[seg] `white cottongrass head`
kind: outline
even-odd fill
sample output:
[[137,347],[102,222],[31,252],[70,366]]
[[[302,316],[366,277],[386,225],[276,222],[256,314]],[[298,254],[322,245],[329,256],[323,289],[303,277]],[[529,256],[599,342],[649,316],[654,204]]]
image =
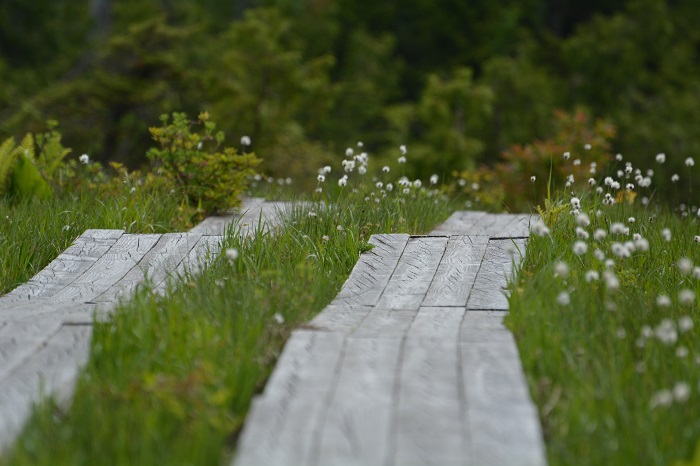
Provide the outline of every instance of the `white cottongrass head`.
[[672,238],[672,235],[670,229],[666,228],[665,228],[661,231],[661,235],[665,242],[670,242]]
[[540,220],[536,220],[531,223],[530,227],[530,231],[534,234],[538,236],[545,236],[549,235],[550,231],[548,227]]
[[235,261],[239,256],[239,252],[238,249],[234,248],[227,248],[225,252],[225,256],[228,261],[231,262]]
[[687,401],[690,395],[690,387],[688,383],[684,382],[679,382],[674,385],[673,390],[673,397],[675,401],[681,403]]
[[679,293],[678,298],[680,303],[684,305],[688,306],[692,305],[695,299],[695,292],[689,289],[683,289],[679,291]]
[[399,164],[405,164],[406,162],[406,157],[402,155],[397,160]]
[[586,253],[588,249],[588,244],[584,241],[576,241],[573,246],[572,249],[575,254],[580,256]]
[[686,166],[690,167],[694,166],[695,163],[693,158],[692,157],[688,157],[687,159],[686,157],[685,164]]
[[575,217],[575,221],[578,226],[584,228],[589,226],[590,224],[590,219],[587,214],[583,213],[580,213]]
[[683,316],[678,319],[678,327],[681,332],[681,333],[685,333],[693,329],[694,325],[694,323],[693,319],[689,316]]
[[241,145],[246,146],[250,146],[252,142],[250,137],[246,135],[245,135],[241,137],[240,141]]
[[570,152],[564,152],[563,155],[564,160],[568,160],[570,157]]
[[570,202],[572,209],[579,210],[580,210],[581,206],[580,199],[577,197],[572,197],[570,201]]
[[407,153],[407,146],[405,145],[400,145],[399,149],[402,155],[406,155]]
[[432,174],[430,178],[430,184],[433,185],[437,184],[439,180],[439,176],[436,174]]
[[585,274],[585,278],[586,282],[598,281],[600,277],[599,273],[597,271],[593,270],[587,270]]
[[533,184],[536,180],[536,176],[531,176],[530,179],[530,180]]
[[345,156],[348,157],[352,157],[354,153],[354,149],[349,147],[345,149]]
[[390,168],[389,166],[385,166],[382,168],[382,172],[386,173],[390,172]]
[[671,177],[671,181],[674,183],[678,181],[679,181],[679,175],[677,174],[673,174]]
[[86,154],[82,154],[79,158],[80,163],[84,164],[88,164],[90,160],[90,159],[89,155],[85,153]]
[[665,153],[658,153],[655,158],[656,162],[661,164],[665,163],[666,159],[666,157]]
[[593,236],[596,241],[600,241],[604,239],[607,235],[607,233],[605,230],[601,229],[596,229],[593,235]]
[[680,272],[684,274],[684,275],[688,275],[692,270],[693,266],[693,264],[691,260],[685,257],[681,258],[677,261],[677,266]]
[[561,306],[568,306],[571,302],[569,293],[567,291],[563,291],[558,294],[557,298],[557,303]]
[[664,294],[661,294],[657,296],[656,301],[657,306],[664,308],[666,308],[670,306],[671,305],[671,301],[670,297]]
[[558,261],[555,265],[554,268],[555,276],[557,276],[563,278],[567,278],[569,275],[570,270],[568,264],[562,261]]
[[654,409],[658,407],[666,407],[670,406],[673,402],[673,393],[669,390],[660,390],[651,397],[650,404],[650,408]]

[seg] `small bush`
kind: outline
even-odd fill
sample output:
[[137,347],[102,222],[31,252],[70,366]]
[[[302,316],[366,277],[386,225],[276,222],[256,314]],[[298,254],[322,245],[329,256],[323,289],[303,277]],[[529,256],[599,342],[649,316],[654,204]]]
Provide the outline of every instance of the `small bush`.
[[[197,121],[191,122],[184,113],[174,112],[171,124],[169,115],[161,115],[162,127],[153,127],[149,129],[153,138],[161,147],[148,150],[147,157],[159,166],[160,171],[173,185],[186,202],[196,205],[199,210],[206,215],[227,210],[238,205],[240,196],[247,187],[247,178],[255,173],[254,168],[262,161],[252,153],[238,154],[235,148],[229,147],[219,150],[224,138],[223,131],[215,132],[216,126],[214,122],[209,121],[209,115],[205,112],[200,114]],[[197,125],[201,126],[200,131],[191,131]]]

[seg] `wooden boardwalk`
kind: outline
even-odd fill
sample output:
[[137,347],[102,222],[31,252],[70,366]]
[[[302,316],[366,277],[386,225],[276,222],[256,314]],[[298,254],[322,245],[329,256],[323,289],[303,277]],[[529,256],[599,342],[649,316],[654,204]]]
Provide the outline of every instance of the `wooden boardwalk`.
[[531,401],[513,336],[502,323],[509,306],[503,291],[514,262],[518,263],[525,252],[529,216],[458,212],[429,236],[375,235],[369,241],[376,247],[362,255],[337,297],[309,324],[293,332],[262,395],[254,400],[233,462],[235,466],[334,465],[458,465],[495,466],[542,465],[546,464],[537,410]]
[[223,233],[234,220],[240,217],[241,234],[255,234],[260,221],[275,225],[279,220],[278,212],[285,204],[265,202],[259,198],[246,201],[242,209],[243,215],[210,218],[187,233],[157,234],[126,234],[120,230],[88,230],[52,262],[26,283],[0,298],[0,450],[11,445],[31,413],[33,404],[46,395],[55,395],[59,402],[70,400],[79,369],[88,359],[93,319],[107,319],[120,299],[128,299],[147,276],[157,292],[166,290],[169,279],[184,272],[195,273],[207,261],[218,253]]

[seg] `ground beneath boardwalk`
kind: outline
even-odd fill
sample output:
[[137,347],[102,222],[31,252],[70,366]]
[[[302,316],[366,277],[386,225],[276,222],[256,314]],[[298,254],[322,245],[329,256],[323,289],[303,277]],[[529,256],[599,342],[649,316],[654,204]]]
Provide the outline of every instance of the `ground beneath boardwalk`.
[[336,299],[306,326],[295,331],[288,342],[262,395],[254,401],[240,440],[234,465],[460,465],[544,465],[545,457],[537,411],[530,398],[514,339],[501,322],[509,306],[503,289],[514,265],[524,254],[530,216],[468,212],[457,212],[429,236],[375,235],[369,241],[376,247],[363,254]]

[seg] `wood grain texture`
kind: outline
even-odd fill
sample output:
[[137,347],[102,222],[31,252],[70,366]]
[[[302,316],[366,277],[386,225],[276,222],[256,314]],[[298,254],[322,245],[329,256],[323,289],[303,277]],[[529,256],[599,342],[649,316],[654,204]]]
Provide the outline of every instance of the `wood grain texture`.
[[335,391],[317,429],[318,435],[313,464],[323,465],[330,464],[384,464],[391,455],[390,441],[397,373],[403,342],[395,339],[374,339],[348,338]]
[[122,230],[86,230],[75,242],[46,267],[25,283],[0,298],[0,309],[19,302],[26,301],[41,297],[47,297],[52,295],[74,281],[92,266],[103,255],[109,250],[124,233]]
[[348,333],[354,332],[363,322],[373,307],[360,305],[346,304],[331,304],[309,322],[309,328],[324,331],[328,331]]
[[422,303],[423,306],[466,306],[469,294],[472,288],[489,240],[487,236],[450,236],[446,249],[425,297]]
[[502,240],[490,240],[468,301],[467,308],[471,310],[508,310],[508,302],[506,294],[507,280],[511,278],[514,264],[520,264],[524,256],[526,239],[504,239]]
[[315,427],[323,407],[324,399],[303,397],[282,399],[269,399],[261,397],[254,400],[238,442],[238,448],[233,463],[238,466],[296,466],[313,464],[311,455],[316,443],[314,435]]
[[321,397],[329,391],[335,381],[337,367],[339,363],[346,336],[344,334],[333,332],[319,332],[304,330],[293,331],[276,365],[276,369],[271,376],[266,385],[264,395],[266,399],[302,396],[313,398]]
[[0,449],[7,447],[12,443],[21,430],[31,412],[33,404],[50,395],[57,396],[60,402],[70,398],[72,393],[79,368],[87,361],[92,327],[88,326],[64,326],[22,365],[0,381]]
[[152,287],[156,289],[174,274],[180,264],[187,256],[201,238],[198,234],[193,235],[186,233],[172,233],[161,235],[157,242],[139,261],[137,265],[132,268],[116,283],[95,299],[96,302],[116,302],[120,299],[129,299],[139,284],[148,279]]
[[88,302],[94,299],[122,279],[129,271],[135,267],[148,251],[152,249],[162,235],[145,235],[123,234],[109,250],[93,263],[93,265],[70,284],[52,296],[52,302],[56,303],[79,302]]
[[470,435],[470,464],[488,466],[546,466],[546,460],[541,428],[539,424],[537,412],[533,407],[517,406],[506,406],[487,409],[469,408],[466,413]]
[[456,211],[442,224],[432,231],[431,234],[436,235],[465,235],[474,234],[470,228],[483,217],[489,214],[485,212],[479,211]]
[[396,450],[392,464],[401,465],[429,465],[458,464],[462,462],[468,449],[468,440],[463,415],[465,407],[459,388],[459,358],[454,339],[435,340],[411,339],[406,342],[399,379],[398,411],[394,428],[396,439]]
[[265,202],[265,198],[245,198],[240,208],[235,211],[219,215],[215,215],[208,217],[190,230],[189,233],[207,236],[224,236],[230,225],[243,215],[250,211],[252,216],[256,212],[260,212],[261,206]]
[[528,406],[533,407],[516,345],[512,337],[510,342],[493,341],[483,342],[466,342],[461,344],[461,353],[464,376],[465,395],[470,407],[485,409],[492,409],[509,405]]
[[512,221],[501,229],[501,230],[490,235],[492,239],[526,238],[528,238],[530,233],[530,223],[537,217],[529,214],[516,214],[512,216]]
[[353,334],[353,338],[388,338],[401,339],[405,337],[408,331],[411,326],[418,311],[389,310],[375,309],[371,310],[361,324]]
[[448,237],[413,237],[409,240],[396,268],[378,302],[377,307],[381,309],[392,310],[418,310],[426,295],[445,251],[448,241]]
[[408,339],[439,339],[454,342],[458,340],[460,332],[460,327],[465,314],[465,307],[421,307],[413,322],[407,335]]
[[372,306],[376,305],[396,268],[409,240],[409,235],[380,235],[371,235],[369,243],[375,245],[373,249],[362,254],[344,285],[332,304],[339,305],[348,304],[366,306]]

